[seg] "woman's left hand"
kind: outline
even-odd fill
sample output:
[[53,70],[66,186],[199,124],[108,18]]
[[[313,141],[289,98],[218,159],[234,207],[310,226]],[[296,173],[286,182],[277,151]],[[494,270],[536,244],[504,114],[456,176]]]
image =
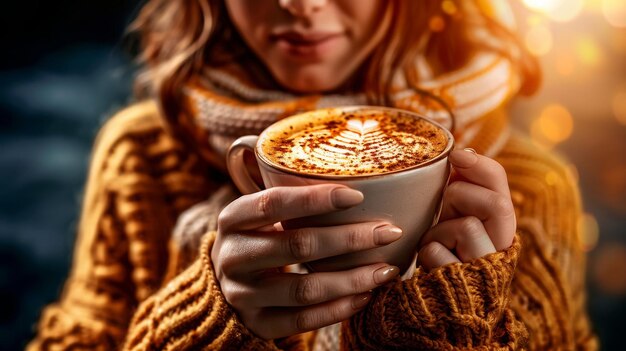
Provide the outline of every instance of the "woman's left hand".
[[512,243],[516,227],[515,211],[512,203],[505,170],[497,161],[484,156],[478,155],[471,149],[452,151],[449,156],[453,169],[450,182],[443,196],[443,207],[438,224],[430,229],[421,240],[417,262],[425,268],[430,269],[454,262],[466,262],[509,247]]

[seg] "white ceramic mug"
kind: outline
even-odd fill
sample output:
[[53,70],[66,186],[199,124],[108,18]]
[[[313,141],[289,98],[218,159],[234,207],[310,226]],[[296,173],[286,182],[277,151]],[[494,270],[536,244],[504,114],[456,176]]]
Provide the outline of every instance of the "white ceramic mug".
[[446,147],[440,155],[424,163],[404,169],[388,173],[358,176],[346,176],[311,174],[286,168],[272,162],[263,153],[262,144],[274,133],[287,130],[292,120],[302,118],[303,115],[326,114],[330,111],[343,112],[368,111],[377,111],[409,115],[417,119],[426,119],[416,114],[405,110],[373,106],[351,106],[339,108],[316,110],[283,119],[271,125],[258,136],[243,136],[236,140],[228,150],[227,159],[228,170],[233,181],[242,193],[247,194],[256,192],[261,190],[249,174],[245,164],[243,154],[246,150],[254,152],[266,188],[281,186],[297,186],[330,183],[341,184],[360,191],[364,194],[364,200],[361,204],[346,210],[283,222],[283,228],[300,227],[316,227],[382,220],[397,226],[403,230],[403,236],[397,241],[382,247],[324,259],[307,263],[306,266],[312,271],[330,271],[343,270],[374,263],[383,262],[398,266],[403,273],[412,268],[420,238],[437,220],[441,207],[441,201],[444,189],[448,181],[450,170],[448,156],[453,147],[454,141],[452,134],[438,123],[428,120],[445,134],[448,140]]

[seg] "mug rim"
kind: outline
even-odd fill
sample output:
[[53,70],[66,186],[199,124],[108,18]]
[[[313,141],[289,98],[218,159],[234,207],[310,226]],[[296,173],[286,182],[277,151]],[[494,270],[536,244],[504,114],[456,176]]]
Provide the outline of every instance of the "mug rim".
[[[305,178],[333,180],[360,179],[383,177],[426,167],[448,157],[455,144],[455,139],[451,132],[439,123],[415,112],[403,109],[390,107],[370,105],[352,105],[350,106],[335,107],[311,110],[292,115],[277,121],[263,131],[259,136],[254,149],[255,156],[268,166],[285,173],[299,176]],[[425,121],[434,125],[446,135],[448,142],[445,149],[435,157],[424,162],[402,169],[380,173],[360,175],[337,175],[310,173],[295,170],[272,162],[262,151],[262,142],[266,139],[269,129],[280,123],[287,123],[291,119],[315,112],[331,111],[332,110],[343,112],[352,112],[364,110],[372,110],[385,111],[406,114]]]

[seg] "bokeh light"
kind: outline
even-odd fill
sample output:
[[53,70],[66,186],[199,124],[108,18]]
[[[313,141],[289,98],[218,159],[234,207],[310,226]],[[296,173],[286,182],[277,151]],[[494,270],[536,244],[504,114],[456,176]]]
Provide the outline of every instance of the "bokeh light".
[[537,25],[531,27],[527,32],[525,36],[525,44],[529,51],[535,55],[540,56],[547,54],[552,49],[553,41],[552,34],[546,25]]
[[568,139],[571,135],[573,131],[574,125],[573,119],[569,111],[563,106],[559,104],[550,104],[544,108],[537,119],[531,124],[531,137],[535,140],[547,146],[552,146]]
[[599,248],[593,266],[593,275],[597,284],[598,288],[607,294],[616,295],[626,295],[626,268],[626,246],[618,243],[608,243]]
[[612,102],[612,107],[613,113],[618,122],[626,126],[626,87],[622,87],[616,91],[613,97]]
[[441,5],[442,7],[443,12],[449,15],[454,15],[456,14],[458,9],[457,8],[456,4],[451,0],[444,0]]
[[599,226],[597,221],[595,217],[591,214],[585,212],[578,220],[577,224],[579,236],[579,241],[581,242],[582,248],[586,251],[593,249],[597,245],[599,237]]
[[571,21],[579,15],[583,9],[584,1],[582,0],[523,0],[523,3],[529,8],[545,15],[554,21],[563,22]]
[[557,185],[560,179],[559,175],[554,171],[549,171],[545,176],[545,181],[549,186],[553,186]]
[[602,9],[605,19],[612,25],[616,27],[626,27],[626,0],[603,0],[602,5]]
[[578,57],[582,63],[591,66],[597,65],[600,62],[602,53],[601,54],[601,50],[595,40],[590,37],[585,36],[577,39],[575,48]]
[[533,13],[527,17],[527,22],[530,27],[542,24],[545,22],[545,19],[539,15]]
[[429,21],[429,29],[433,32],[438,32],[442,31],[445,27],[445,22],[444,20],[441,16],[437,15],[432,17]]

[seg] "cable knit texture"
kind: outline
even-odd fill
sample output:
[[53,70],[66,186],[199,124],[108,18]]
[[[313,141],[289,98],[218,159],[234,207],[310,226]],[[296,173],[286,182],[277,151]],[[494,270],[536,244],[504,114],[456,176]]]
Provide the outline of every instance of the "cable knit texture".
[[343,342],[346,349],[355,350],[404,350],[408,349],[449,350],[461,348],[480,350],[514,350],[526,345],[527,333],[522,323],[516,319],[508,303],[510,292],[510,286],[521,245],[517,236],[512,246],[504,252],[498,252],[476,260],[469,264],[453,264],[428,272],[419,267],[412,279],[388,285],[378,290],[368,308],[344,324]]
[[[498,52],[479,52],[462,69],[437,76],[428,75],[428,67],[420,67],[422,88],[442,98],[454,113],[454,120],[441,105],[426,101],[409,87],[403,87],[391,96],[391,104],[455,126],[455,142],[458,147],[469,147],[500,162],[506,170],[518,221],[517,235],[511,248],[470,262],[447,265],[428,272],[418,268],[411,279],[394,281],[376,290],[368,306],[341,325],[270,341],[259,339],[242,324],[222,294],[212,268],[210,252],[216,233],[216,218],[221,209],[237,196],[225,183],[224,154],[231,142],[240,135],[256,134],[275,121],[293,113],[323,107],[366,103],[364,95],[303,96],[260,89],[240,75],[241,67],[207,67],[189,82],[181,94],[186,113],[190,113],[198,127],[206,131],[208,145],[201,150],[191,150],[169,133],[154,101],[147,101],[133,105],[117,114],[103,127],[95,143],[76,241],[73,265],[59,300],[44,309],[28,350],[345,350],[598,350],[598,344],[585,311],[585,256],[577,224],[582,211],[577,184],[565,162],[510,131],[504,108],[520,87],[516,67]],[[478,2],[504,24],[509,16],[499,14],[503,1],[489,0]]]
[[[27,350],[109,350],[123,347],[129,350],[266,349],[311,350],[316,342],[314,332],[274,341],[260,340],[243,326],[222,295],[213,273],[209,255],[214,234],[216,209],[201,208],[212,201],[224,205],[235,196],[217,188],[216,176],[197,156],[185,152],[181,145],[165,131],[154,102],[145,102],[129,108],[110,120],[97,139],[83,209],[73,267],[60,300],[43,310],[36,337]],[[594,350],[598,347],[585,311],[584,274],[585,260],[576,224],[581,210],[575,181],[565,165],[515,134],[495,157],[507,170],[518,221],[518,234],[511,248],[468,263],[448,265],[429,272],[418,269],[412,279],[393,282],[376,291],[368,307],[343,324],[341,330],[341,348],[345,350],[457,349],[478,350],[510,349],[553,350]],[[201,233],[189,238],[174,233],[174,222],[184,210],[205,214],[206,224],[180,226]],[[199,254],[194,243],[207,229]]]

